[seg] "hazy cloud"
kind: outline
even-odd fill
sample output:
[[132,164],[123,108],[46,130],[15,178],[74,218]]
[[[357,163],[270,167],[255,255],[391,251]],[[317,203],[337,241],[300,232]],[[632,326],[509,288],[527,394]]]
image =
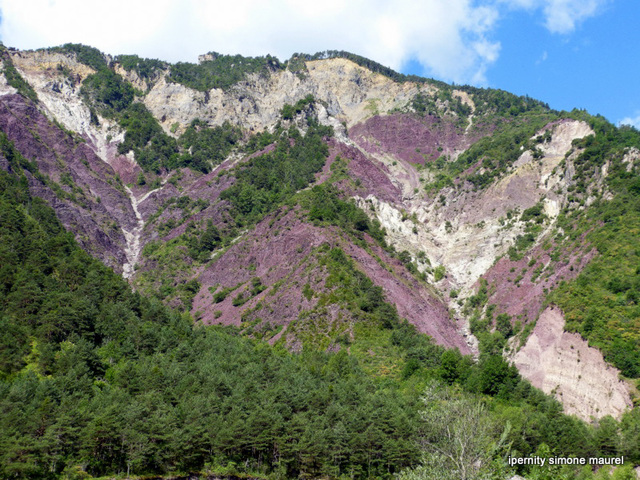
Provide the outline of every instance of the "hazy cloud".
[[548,58],[548,52],[545,50],[540,57],[535,63],[537,64],[535,65],[539,65],[546,61]]
[[590,17],[594,16],[606,2],[606,0],[547,0],[544,10],[546,17],[546,26],[551,32],[558,33],[568,33],[575,29],[577,24]]
[[0,0],[1,15],[0,36],[5,45],[26,49],[58,45],[68,42],[83,43],[112,54],[129,53],[171,61],[195,61],[198,54],[213,51],[251,55],[273,54],[282,60],[289,58],[295,51],[309,53],[329,49],[347,50],[373,59],[397,70],[410,61],[417,61],[424,69],[424,74],[459,83],[484,83],[486,70],[499,57],[500,43],[491,37],[506,2],[512,8],[544,9],[549,29],[565,32],[586,16],[592,15],[603,0],[420,0],[325,0],[318,2],[303,0],[234,0],[230,1],[206,0],[104,0]]
[[499,0],[504,4],[517,9],[523,8],[529,10],[542,10],[545,20],[545,26],[550,32],[566,34],[572,32],[580,23],[588,18],[596,15],[611,0]]
[[626,117],[619,121],[617,125],[629,125],[634,127],[638,129],[640,129],[640,112],[637,112],[637,115],[634,117]]

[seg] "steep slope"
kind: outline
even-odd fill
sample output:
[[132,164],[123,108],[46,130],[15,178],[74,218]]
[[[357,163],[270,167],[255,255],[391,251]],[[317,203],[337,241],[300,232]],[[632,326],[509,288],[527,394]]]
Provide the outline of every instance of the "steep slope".
[[[228,219],[228,203],[216,201],[221,192],[233,185],[232,181],[221,181],[220,173],[236,164],[228,162],[201,179],[186,170],[179,174],[180,180],[153,188],[131,184],[140,171],[137,167],[131,168],[127,158],[117,153],[116,145],[125,137],[115,124],[94,111],[79,97],[80,85],[71,85],[66,68],[80,70],[76,75],[91,74],[90,70],[80,69],[78,62],[59,53],[37,53],[35,57],[17,51],[12,58],[16,66],[40,94],[45,113],[82,135],[104,162],[116,170],[125,184],[119,186],[129,197],[126,223],[115,218],[124,239],[119,240],[121,269],[126,277],[133,277],[138,259],[142,261],[142,272],[149,271],[152,278],[158,263],[151,258],[149,265],[144,256],[158,240],[178,239],[190,225],[204,225],[210,219],[217,225]],[[230,119],[245,129],[263,129],[281,118],[281,105],[311,92],[327,99],[316,104],[317,118],[344,131],[339,121],[326,112],[339,112],[338,118],[359,118],[372,112],[362,107],[363,99],[351,99],[365,82],[371,99],[386,93],[388,99],[390,86],[400,92],[408,90],[406,86],[399,87],[390,80],[342,59],[330,61],[331,67],[311,66],[305,82],[289,71],[279,72],[271,79],[254,78],[231,92],[219,92],[223,99],[210,98],[203,105],[198,91],[188,100],[166,88],[181,88],[160,79],[143,98],[145,104],[160,118],[165,128],[179,123],[178,132],[197,117],[215,125],[221,118]],[[434,292],[419,284],[383,249],[373,255],[352,249],[350,240],[336,231],[327,231],[328,239],[340,244],[375,283],[383,286],[386,296],[398,294],[398,299],[412,298],[408,304],[397,300],[401,315],[448,346],[455,346],[467,353],[468,347],[458,326],[451,324],[445,305],[434,296]],[[197,299],[193,312],[207,322],[213,321],[211,295],[209,288],[219,284],[221,288],[230,288],[249,279],[226,284],[234,278],[235,260],[228,260],[238,248],[245,248],[247,240],[241,242],[222,257],[209,262],[206,267],[184,255],[179,248],[174,259],[181,268],[167,275],[167,289],[180,291],[175,303],[188,305],[196,292]],[[307,305],[292,286],[287,287],[292,303],[291,314],[280,318],[281,309],[277,308],[277,324],[286,325],[314,310],[316,301]],[[190,210],[189,222],[183,223],[185,211],[164,208],[166,202],[185,197],[201,201],[200,214]],[[243,103],[228,95],[246,96],[248,91],[254,99],[261,99],[254,116],[241,108],[235,114],[228,109]],[[239,324],[242,311],[249,310],[257,299],[240,309],[231,306],[230,314],[217,317],[219,322]],[[70,96],[75,96],[73,110],[89,121],[78,121],[77,117],[62,114]],[[365,157],[355,157],[362,165],[352,167],[364,173],[379,168]],[[262,251],[277,250],[282,241],[274,237],[267,245],[253,245]],[[323,227],[316,231],[303,221],[299,228],[310,231],[315,239],[323,238]],[[149,292],[161,286],[161,282],[146,283],[144,274],[139,287]],[[292,265],[299,264],[308,253],[294,251],[289,259]],[[364,182],[371,190],[379,188],[382,179],[379,175]],[[282,273],[263,278],[265,288],[282,279]],[[155,100],[160,96],[169,99],[162,102],[163,111],[157,110]],[[336,151],[352,148],[343,144],[338,135],[338,143],[334,143]],[[273,323],[272,315],[260,320],[265,326]],[[172,102],[187,110],[181,114],[172,108]],[[344,78],[337,79],[329,74],[337,69]],[[286,86],[286,81],[302,85],[297,89]],[[100,128],[90,121],[91,115],[97,116]],[[389,103],[389,107],[401,104],[402,98]],[[217,182],[213,190],[208,186],[214,178]],[[375,267],[374,256],[384,268]],[[388,269],[396,271],[387,279]],[[217,277],[225,278],[226,282],[219,283]],[[146,224],[150,218],[154,225],[150,227]],[[198,311],[209,313],[205,316],[199,315]],[[197,287],[199,292],[186,291]],[[265,236],[259,229],[262,242]],[[294,275],[294,283],[301,283]],[[303,117],[295,122],[305,122]],[[206,271],[216,271],[213,276]],[[61,89],[57,83],[67,86]]]
[[[378,385],[355,361],[318,352],[305,356],[288,354],[239,336],[236,331],[220,328],[196,329],[188,316],[172,311],[157,301],[132,292],[125,281],[81,249],[43,200],[31,196],[21,173],[0,171],[0,404],[0,477],[31,479],[162,475],[171,478],[182,476],[240,475],[277,472],[286,478],[340,476],[342,470],[358,478],[389,477],[394,471],[413,464],[417,458],[415,414],[410,396]],[[344,454],[337,460],[336,441],[344,443]],[[293,445],[290,438],[303,439]]]
[[578,334],[564,332],[564,318],[558,309],[547,308],[540,316],[533,331],[526,344],[514,357],[514,362],[523,376],[531,380],[533,385],[562,399],[566,412],[587,420],[608,415],[619,419],[623,412],[632,406],[627,386],[619,378],[619,371],[605,363],[601,353],[597,349],[590,347]]
[[[405,201],[396,205],[389,205],[384,202],[376,202],[380,210],[379,219],[388,230],[398,232],[396,242],[416,253],[421,248],[433,254],[432,261],[446,266],[454,286],[458,288],[468,288],[491,266],[495,259],[505,254],[522,230],[518,225],[508,225],[508,212],[524,211],[542,201],[547,217],[552,221],[557,215],[566,193],[562,191],[567,176],[556,168],[571,147],[571,142],[590,133],[590,129],[584,122],[568,121],[543,129],[551,132],[551,142],[541,146],[542,157],[534,161],[530,151],[524,152],[512,165],[503,177],[485,189],[444,187],[438,196],[424,194],[424,188],[432,172],[422,169],[422,182],[407,175],[395,175],[397,179],[406,178],[406,191],[418,190]],[[387,162],[402,165],[410,172],[415,167],[400,156],[387,151]],[[408,235],[409,226],[398,221],[405,211],[404,217],[414,215],[417,221],[413,222],[418,231],[417,236]]]
[[337,58],[329,60],[307,62],[307,73],[303,77],[287,70],[279,70],[268,76],[253,74],[229,90],[215,89],[205,92],[197,91],[183,85],[167,81],[164,77],[154,84],[143,100],[146,106],[161,123],[165,131],[169,132],[174,124],[178,125],[177,133],[197,117],[211,125],[220,125],[227,121],[251,131],[261,131],[272,126],[279,118],[279,111],[285,103],[294,104],[301,98],[312,95],[323,103],[329,116],[337,119],[336,126],[343,122],[349,127],[379,111],[387,111],[406,105],[418,91],[418,85],[410,83],[400,84],[382,75],[374,73],[346,59]]
[[[31,196],[29,181],[20,166],[41,182],[46,178],[8,142],[0,155],[12,172],[0,171],[0,409],[0,476],[33,479],[122,477],[189,478],[278,476],[285,478],[394,478],[399,471],[419,466],[419,445],[423,391],[456,395],[436,404],[440,426],[449,427],[451,415],[460,416],[460,405],[472,410],[480,392],[489,408],[475,419],[496,432],[483,430],[482,448],[491,452],[504,423],[512,424],[501,437],[518,453],[527,455],[549,447],[560,456],[624,455],[628,464],[640,461],[636,419],[627,414],[620,424],[608,418],[595,428],[563,414],[558,403],[529,386],[499,355],[475,364],[455,351],[438,347],[405,324],[394,324],[386,349],[394,349],[403,375],[370,375],[371,357],[384,353],[379,344],[363,352],[361,342],[347,343],[352,352],[324,353],[312,348],[296,354],[242,337],[236,328],[199,328],[188,315],[172,312],[158,301],[132,292],[126,281],[82,250],[42,199]],[[499,452],[483,459],[481,468],[489,468],[504,478],[515,473]],[[354,264],[336,247],[327,252],[344,275]],[[451,389],[434,384],[434,378],[455,387]],[[365,275],[356,276],[361,287],[367,284]],[[583,471],[578,478],[594,478]]]
[[32,104],[19,95],[11,94],[0,97],[0,128],[23,156],[35,162],[47,181],[41,182],[30,176],[29,180],[34,193],[44,198],[54,207],[65,227],[75,232],[79,241],[84,248],[118,271],[125,262],[124,249],[127,243],[122,231],[134,228],[131,205],[114,170],[107,164],[101,161],[83,139],[65,132],[53,124]]
[[[523,343],[549,301],[572,309],[573,282],[606,250],[588,239],[610,217],[594,215],[609,201],[635,188],[638,135],[621,132],[582,112],[554,112],[535,100],[499,91],[450,86],[429,80],[401,78],[376,65],[362,66],[354,56],[294,57],[284,65],[275,60],[207,55],[199,65],[173,65],[130,57],[109,58],[92,49],[75,46],[36,52],[3,51],[3,62],[14,67],[25,83],[2,82],[0,127],[22,155],[35,163],[46,179],[29,178],[32,191],[46,199],[85,249],[126,277],[138,290],[190,311],[198,321],[240,326],[244,333],[298,350],[307,344],[330,350],[348,349],[363,324],[390,325],[402,317],[442,345],[475,354],[498,354]],[[639,376],[636,302],[631,273],[602,287],[614,292],[625,305],[616,310],[615,341],[606,339],[601,315],[595,328],[573,308],[566,326],[597,342],[606,358],[630,377]],[[605,414],[608,410],[587,400],[574,411]],[[394,312],[381,309],[382,299],[393,304]],[[587,230],[578,225],[594,214]]]

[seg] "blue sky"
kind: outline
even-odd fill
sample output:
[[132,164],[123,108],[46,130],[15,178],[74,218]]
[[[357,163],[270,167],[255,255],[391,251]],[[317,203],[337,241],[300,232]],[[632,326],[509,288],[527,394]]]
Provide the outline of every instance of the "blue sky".
[[640,2],[632,0],[324,0],[318,3],[307,0],[71,0],[0,0],[0,40],[7,46],[28,49],[58,45],[68,42],[85,43],[111,54],[129,53],[171,61],[196,61],[199,54],[211,51],[249,55],[273,54],[284,61],[295,52],[314,52],[329,49],[347,50],[367,57],[405,73],[415,73],[450,82],[498,88],[539,99],[558,109],[586,108],[592,114],[602,114],[615,124],[622,121],[640,126],[640,97],[637,84],[640,77]]
[[549,32],[537,16],[524,11],[510,12],[500,22],[494,34],[501,42],[500,56],[486,72],[487,85],[522,95],[526,94],[547,102],[552,108],[568,110],[574,108],[584,108],[593,114],[602,114],[611,121],[616,123],[626,118],[628,123],[635,119],[636,126],[640,126],[640,2],[633,0],[618,0],[608,4],[601,13],[585,20],[573,32],[562,34]]

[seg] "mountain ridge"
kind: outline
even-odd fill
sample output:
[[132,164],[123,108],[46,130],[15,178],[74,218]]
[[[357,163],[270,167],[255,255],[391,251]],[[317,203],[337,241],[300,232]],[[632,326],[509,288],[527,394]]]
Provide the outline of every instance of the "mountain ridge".
[[[294,278],[286,289],[289,293],[287,321],[274,328],[273,323],[284,312],[264,304],[284,276],[271,274],[276,265],[251,261],[252,256],[238,253],[242,248],[275,253],[281,240],[264,241],[272,226],[287,232],[302,228],[315,232],[304,241],[311,245],[325,234],[379,287],[404,318],[444,345],[479,354],[478,349],[496,349],[519,329],[524,338],[546,303],[549,290],[576,277],[594,255],[587,246],[578,247],[571,258],[559,265],[550,238],[559,236],[558,220],[566,209],[578,212],[608,195],[605,166],[582,198],[575,198],[576,163],[587,149],[578,140],[596,136],[591,118],[580,112],[553,112],[540,102],[499,91],[450,86],[434,81],[395,80],[341,57],[300,61],[296,71],[279,66],[265,73],[248,73],[231,86],[200,91],[164,78],[171,66],[159,63],[144,75],[136,71],[144,61],[129,69],[103,55],[104,65],[81,47],[74,53],[63,47],[57,51],[24,52],[4,51],[4,63],[10,62],[38,96],[40,107],[52,124],[16,96],[8,83],[4,83],[2,126],[26,157],[32,158],[56,186],[50,194],[38,187],[82,245],[118,271],[125,266],[135,288],[162,298],[174,307],[190,308],[195,318],[210,324],[220,321],[272,333],[272,341],[301,346],[299,334],[285,339],[288,325],[301,323],[322,302],[332,302],[331,289],[311,294],[312,303],[302,294],[302,283],[319,286],[327,276]],[[332,129],[323,166],[299,185],[331,183],[387,232],[382,247],[370,235],[377,227],[348,210],[350,226],[345,230],[338,202],[335,210],[314,218],[323,225],[311,227],[295,203],[278,214],[271,204],[301,201],[306,195],[245,186],[248,198],[261,200],[241,208],[222,195],[236,184],[242,170],[253,181],[269,182],[254,164],[267,155],[299,155],[277,139],[289,134],[291,146],[299,142],[293,132],[327,132]],[[235,153],[218,165],[203,165],[207,173],[167,166],[193,161],[193,149],[178,144],[190,128],[197,134],[225,126],[226,121],[243,131],[243,140],[230,140]],[[346,333],[353,337],[355,318],[371,313],[355,304],[332,311],[352,318],[328,336],[328,348],[342,348],[335,340]],[[292,266],[306,261],[309,271],[323,267],[304,250],[287,249]],[[59,131],[56,121],[67,131],[67,139],[48,149],[48,132]],[[507,315],[511,327],[500,341],[496,316]],[[165,164],[138,163],[136,159],[164,154]],[[295,169],[293,160],[285,160],[282,169],[268,175],[286,175]],[[258,278],[264,290],[249,299],[252,278]],[[60,156],[65,162],[80,155],[73,167],[56,163]],[[253,137],[265,145],[243,147]],[[35,117],[38,130],[25,127]],[[219,305],[213,298],[229,290]],[[274,311],[262,317],[256,308]],[[138,145],[123,153],[121,145]]]

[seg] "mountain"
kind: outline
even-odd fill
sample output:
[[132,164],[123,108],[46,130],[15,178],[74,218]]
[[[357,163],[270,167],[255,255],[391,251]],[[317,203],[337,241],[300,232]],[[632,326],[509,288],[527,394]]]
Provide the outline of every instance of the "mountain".
[[[155,308],[188,312],[197,326],[235,326],[234,340],[186,340],[180,351],[232,342],[238,349],[271,348],[293,362],[273,369],[306,369],[299,357],[315,352],[361,362],[350,374],[360,382],[400,379],[401,389],[416,389],[433,376],[464,389],[534,409],[538,419],[558,418],[550,399],[540,400],[525,380],[558,400],[566,413],[595,424],[598,433],[620,446],[598,452],[639,454],[625,446],[637,424],[637,380],[640,376],[640,250],[636,249],[640,210],[640,133],[629,127],[618,128],[584,111],[559,112],[536,100],[498,90],[448,85],[438,81],[404,76],[357,55],[334,51],[313,55],[297,54],[284,63],[272,57],[249,58],[208,53],[196,64],[175,64],[129,56],[111,57],[89,47],[72,44],[34,52],[3,49],[0,82],[0,168],[7,173],[6,188],[23,189],[8,211],[19,211],[27,224],[41,221],[30,205],[39,197],[55,212],[55,234],[66,228],[81,248],[125,280]],[[27,310],[17,300],[30,298],[30,285],[17,260],[5,252],[8,268],[4,282],[6,325],[23,318],[35,318],[28,326],[19,326],[3,363],[4,382],[16,382],[43,357],[38,375],[55,375],[52,362],[83,338],[99,358],[91,377],[100,382],[115,361],[135,366],[134,352],[120,345],[113,358],[104,353],[111,335],[93,326],[47,334],[56,324],[53,316],[37,327],[43,306]],[[569,446],[566,429],[588,429],[575,419],[532,439],[520,416],[512,422],[522,429],[512,441],[523,454],[555,441],[558,452],[585,453],[592,446]],[[416,452],[407,443],[397,464],[387,456],[369,474],[393,473],[416,462]],[[337,476],[356,464],[312,467],[291,461],[286,473]],[[129,443],[128,457],[106,459],[92,470],[102,475],[134,467],[135,442]],[[244,446],[225,457],[237,462],[263,447]],[[175,355],[148,343],[140,359]],[[139,461],[139,473],[172,471],[170,467]],[[202,468],[204,457],[196,455],[180,469]],[[176,318],[165,336],[184,335]],[[43,279],[59,272],[35,263]],[[401,403],[417,400],[385,399],[395,412]],[[243,347],[237,335],[260,341]],[[146,316],[138,307],[126,319]],[[188,356],[190,368],[206,368]],[[317,388],[333,380],[313,379]],[[389,422],[398,425],[406,420],[389,416]],[[36,286],[44,293],[49,279]],[[35,236],[53,235],[46,229]]]

